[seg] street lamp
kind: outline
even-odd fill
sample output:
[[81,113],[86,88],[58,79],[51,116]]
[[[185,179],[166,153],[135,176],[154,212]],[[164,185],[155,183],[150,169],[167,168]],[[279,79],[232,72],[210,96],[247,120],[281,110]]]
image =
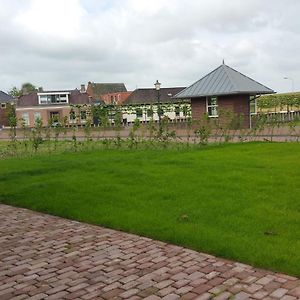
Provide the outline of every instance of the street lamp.
[[294,79],[290,77],[284,77],[285,80],[291,80],[292,88],[292,92],[294,92]]
[[157,100],[158,104],[158,108],[157,112],[158,110],[159,126],[159,131],[161,135],[161,110],[160,95],[160,91],[161,83],[157,80],[154,84],[155,88],[157,92]]
[[[294,92],[294,79],[290,77],[284,77],[285,80],[291,80],[292,88],[292,92]],[[289,113],[289,106],[287,103],[287,110]]]

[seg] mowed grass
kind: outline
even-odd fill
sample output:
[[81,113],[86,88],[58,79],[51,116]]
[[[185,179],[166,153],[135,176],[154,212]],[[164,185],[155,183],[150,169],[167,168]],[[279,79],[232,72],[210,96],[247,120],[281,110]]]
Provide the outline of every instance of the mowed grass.
[[0,202],[28,208],[56,215],[135,233],[184,246],[219,256],[270,269],[300,276],[300,144],[286,143],[245,143],[186,150],[135,150],[108,150],[89,152],[59,154],[50,156],[45,155],[20,159],[12,158],[0,161]]

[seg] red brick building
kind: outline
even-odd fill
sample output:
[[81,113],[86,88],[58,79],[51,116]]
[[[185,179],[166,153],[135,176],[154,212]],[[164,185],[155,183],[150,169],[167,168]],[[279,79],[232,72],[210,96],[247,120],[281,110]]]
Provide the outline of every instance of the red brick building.
[[273,90],[248,77],[226,65],[223,62],[223,64],[193,84],[177,94],[175,98],[191,99],[192,115],[192,119],[200,119],[205,113],[210,118],[219,118],[222,113],[231,112],[233,115],[242,119],[245,127],[250,127],[250,118],[252,113],[256,113],[256,98],[263,94],[275,93]]
[[14,98],[2,91],[0,91],[0,128],[9,126],[9,124],[8,115],[11,108],[14,103]]
[[59,123],[66,119],[67,124],[73,124],[84,125],[86,122],[90,112],[89,108],[93,101],[86,92],[82,86],[81,90],[76,89],[74,90],[37,91],[24,94],[17,99],[16,114],[18,121],[18,125],[21,126],[22,122],[25,126],[34,127],[36,120],[38,119],[42,120],[44,126],[48,125],[50,121],[55,121]]
[[106,104],[112,104],[120,105],[128,98],[131,93],[132,92],[128,92],[124,84],[125,83],[100,83],[88,82],[87,88],[87,92],[90,97],[99,102],[103,102]]

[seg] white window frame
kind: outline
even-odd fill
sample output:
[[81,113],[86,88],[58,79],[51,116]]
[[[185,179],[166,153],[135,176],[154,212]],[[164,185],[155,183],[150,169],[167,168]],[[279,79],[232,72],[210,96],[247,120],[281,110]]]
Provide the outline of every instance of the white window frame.
[[[70,92],[51,92],[47,93],[38,93],[38,101],[40,105],[47,105],[64,104],[68,104],[69,102],[69,100]],[[55,100],[57,101],[54,103],[51,102],[51,96],[55,95],[57,100],[58,97],[59,101]],[[41,98],[45,98],[46,96],[47,100],[45,101],[44,99],[42,102]],[[64,100],[60,100],[61,97],[65,99]]]
[[34,120],[37,121],[35,120],[40,119],[41,121],[41,113],[39,112],[34,112]]
[[[206,98],[206,109],[208,117],[213,118],[217,118],[218,116],[218,97],[216,96],[209,96],[207,97]],[[216,113],[215,115],[209,114],[209,108],[213,109],[214,108],[216,109]],[[209,104],[209,100],[213,98],[216,98],[216,104]]]
[[28,112],[24,112],[23,114],[22,112],[22,121],[23,121],[25,126],[29,126],[30,124],[29,117],[29,113]]
[[6,108],[6,103],[1,103],[1,108],[4,109]]

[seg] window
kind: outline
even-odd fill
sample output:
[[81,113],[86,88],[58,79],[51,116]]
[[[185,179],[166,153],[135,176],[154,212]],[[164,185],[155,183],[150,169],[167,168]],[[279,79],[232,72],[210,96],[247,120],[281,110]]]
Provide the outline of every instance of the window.
[[143,116],[143,112],[141,108],[137,108],[136,111],[136,117],[138,118],[142,118]]
[[71,110],[70,113],[70,120],[72,121],[76,119],[76,114],[74,110]]
[[6,103],[1,103],[1,108],[5,109],[6,107]]
[[39,99],[39,103],[42,104],[59,104],[68,103],[68,94],[64,93],[61,93],[57,94],[40,94],[38,95]]
[[48,99],[47,95],[41,95],[40,94],[39,99],[40,104],[47,104],[48,103]]
[[163,116],[164,114],[164,110],[160,107],[158,107],[157,112],[157,113],[159,116]]
[[35,122],[37,119],[41,120],[41,113],[39,112],[34,112],[34,118]]
[[24,126],[29,126],[29,113],[22,113],[22,119]]
[[207,97],[207,112],[209,117],[218,117],[218,110],[217,97],[213,96],[214,97]]
[[175,116],[178,117],[180,116],[180,107],[178,106],[176,107],[175,108]]
[[60,116],[58,111],[53,111],[55,112],[50,112],[50,119],[51,119],[53,123],[57,123],[59,122],[59,118]]
[[86,120],[87,116],[87,112],[85,111],[80,111],[80,116],[81,120]]
[[153,116],[153,110],[151,109],[147,109],[147,117],[152,118]]
[[251,98],[250,96],[250,114],[256,114],[257,112],[257,105],[256,98],[252,96]]

